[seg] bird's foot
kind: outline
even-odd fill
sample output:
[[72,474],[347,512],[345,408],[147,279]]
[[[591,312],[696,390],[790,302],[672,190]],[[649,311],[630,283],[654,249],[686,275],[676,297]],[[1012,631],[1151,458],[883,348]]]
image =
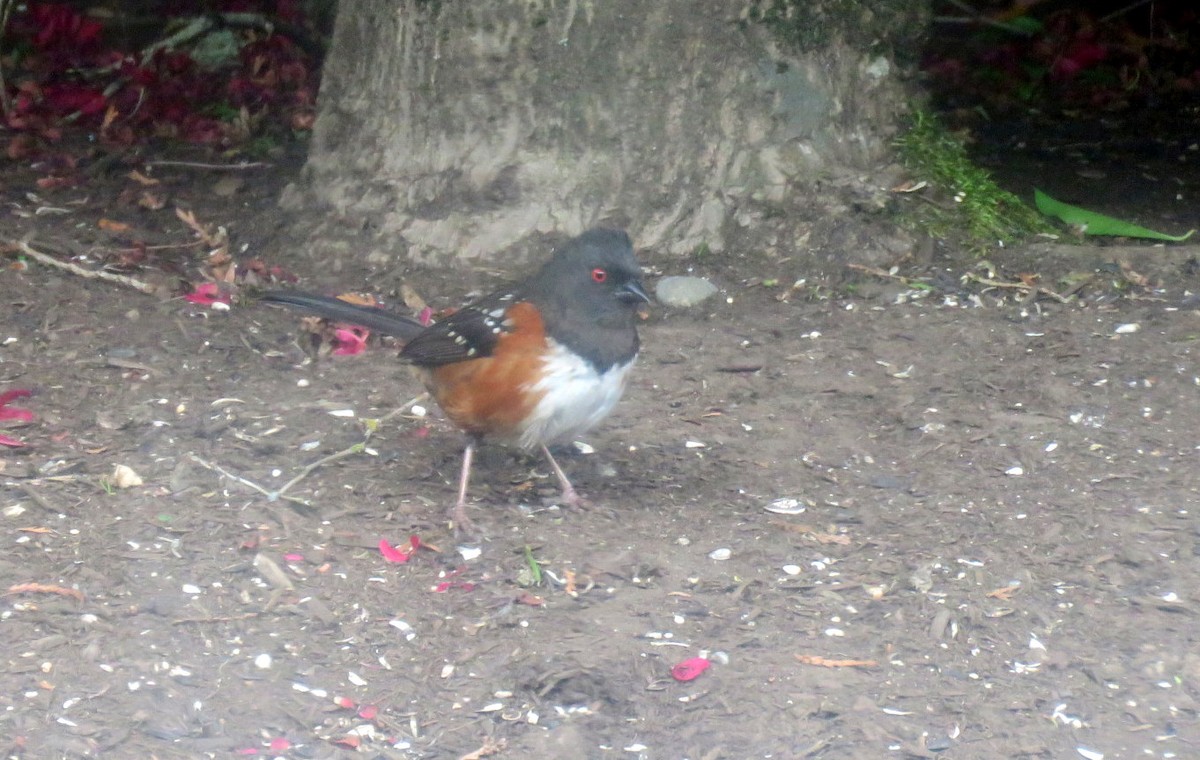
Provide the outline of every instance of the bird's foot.
[[477,538],[479,535],[479,531],[476,525],[466,514],[466,506],[465,502],[461,501],[454,506],[449,516],[456,539],[463,538]]

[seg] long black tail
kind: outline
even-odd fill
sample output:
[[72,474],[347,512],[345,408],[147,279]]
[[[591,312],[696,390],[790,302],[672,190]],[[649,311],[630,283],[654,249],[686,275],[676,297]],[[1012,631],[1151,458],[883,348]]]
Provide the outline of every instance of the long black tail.
[[368,328],[409,341],[426,328],[417,321],[377,307],[360,306],[335,298],[295,291],[268,291],[260,295],[260,300],[299,308],[329,319]]

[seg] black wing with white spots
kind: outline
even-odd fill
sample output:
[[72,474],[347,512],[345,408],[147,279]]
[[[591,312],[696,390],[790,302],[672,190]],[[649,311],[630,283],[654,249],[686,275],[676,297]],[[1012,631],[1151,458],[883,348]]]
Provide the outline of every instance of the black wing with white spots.
[[498,343],[499,337],[511,327],[504,317],[506,309],[517,300],[511,292],[493,296],[462,308],[448,317],[428,327],[404,346],[400,355],[419,367],[435,367],[490,356]]

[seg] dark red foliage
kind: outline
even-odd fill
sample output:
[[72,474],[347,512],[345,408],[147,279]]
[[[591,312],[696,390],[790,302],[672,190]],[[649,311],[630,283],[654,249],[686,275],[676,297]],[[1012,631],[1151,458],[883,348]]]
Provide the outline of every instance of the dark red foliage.
[[[8,150],[9,157],[28,157],[60,137],[62,126],[69,125],[95,131],[104,142],[124,144],[165,136],[199,144],[227,146],[250,136],[244,112],[259,129],[298,130],[311,125],[316,91],[316,64],[285,36],[252,30],[238,30],[242,45],[237,58],[222,70],[202,70],[186,50],[158,50],[150,55],[107,47],[104,24],[63,3],[34,3],[15,12],[9,27],[9,48],[23,51],[8,85],[12,105],[4,120],[10,129],[26,134],[12,137]],[[210,4],[213,12],[253,13],[300,27],[305,20],[295,0],[227,0]],[[188,18],[196,16],[195,3],[163,3],[159,8]]]
[[1186,96],[1200,87],[1200,48],[1186,42],[1199,35],[1197,10],[1189,4],[1103,2],[1041,3],[999,2],[992,0],[969,0],[955,3],[939,0],[935,12],[948,17],[987,19],[991,23],[961,24],[945,27],[949,33],[931,35],[923,66],[943,109],[982,103],[993,116],[1012,110],[1033,107],[1045,110],[1089,108],[1117,109],[1178,95]]

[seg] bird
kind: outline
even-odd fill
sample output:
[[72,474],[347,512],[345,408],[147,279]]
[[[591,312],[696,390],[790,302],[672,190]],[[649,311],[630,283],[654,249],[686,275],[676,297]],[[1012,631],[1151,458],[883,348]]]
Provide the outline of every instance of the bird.
[[264,301],[295,307],[338,322],[365,327],[403,340],[400,358],[411,364],[448,419],[469,436],[462,457],[457,499],[450,514],[455,530],[475,531],[466,511],[473,456],[480,442],[492,441],[526,450],[541,449],[559,482],[564,504],[577,507],[585,503],[551,453],[548,445],[586,432],[606,417],[620,399],[640,348],[637,326],[639,308],[651,302],[643,285],[640,266],[625,230],[594,227],[562,244],[536,272],[521,282],[475,301],[429,326],[379,307],[356,305],[340,299],[292,290],[269,290],[259,297]]

